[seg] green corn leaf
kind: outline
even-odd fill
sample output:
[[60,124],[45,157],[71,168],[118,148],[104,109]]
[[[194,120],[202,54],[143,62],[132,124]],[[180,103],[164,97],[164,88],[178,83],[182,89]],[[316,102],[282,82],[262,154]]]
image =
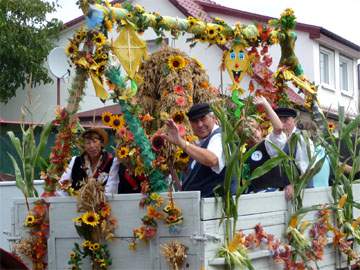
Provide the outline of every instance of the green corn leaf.
[[15,149],[19,158],[23,157],[22,156],[22,149],[20,139],[14,135],[13,131],[8,131],[7,134],[9,137],[11,141],[11,142]]
[[283,156],[276,156],[278,157],[274,157],[266,161],[265,163],[258,167],[251,173],[250,180],[253,180],[265,174],[275,167],[280,165],[285,159]]
[[45,149],[52,127],[51,123],[46,123],[48,124],[44,125],[41,133],[39,142],[37,147],[35,151],[35,154],[34,158],[33,163],[32,163],[34,167],[39,165],[41,156]]
[[27,193],[26,187],[24,181],[24,179],[18,166],[17,162],[13,156],[9,153],[8,154],[12,162],[14,169],[15,173],[16,185],[22,192],[25,196],[29,197]]

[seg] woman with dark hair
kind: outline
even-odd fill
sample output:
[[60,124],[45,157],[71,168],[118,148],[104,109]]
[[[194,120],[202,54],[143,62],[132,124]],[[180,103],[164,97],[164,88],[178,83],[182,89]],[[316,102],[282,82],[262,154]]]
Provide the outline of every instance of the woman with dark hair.
[[67,169],[63,174],[59,182],[62,190],[59,192],[62,196],[66,194],[70,187],[74,190],[79,190],[86,178],[93,178],[102,183],[105,188],[105,193],[111,194],[112,193],[117,193],[119,181],[118,173],[119,165],[117,162],[113,162],[114,159],[112,155],[104,150],[104,147],[109,143],[108,134],[103,129],[97,128],[93,128],[85,131],[81,136],[83,145],[83,152],[80,156],[76,156],[72,158]]

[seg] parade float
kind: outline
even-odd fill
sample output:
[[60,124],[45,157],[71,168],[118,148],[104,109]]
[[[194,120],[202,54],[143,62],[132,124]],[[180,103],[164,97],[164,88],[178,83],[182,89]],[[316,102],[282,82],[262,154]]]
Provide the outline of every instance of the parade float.
[[[87,1],[78,1],[86,17],[86,27],[79,29],[70,40],[66,51],[75,69],[67,106],[58,110],[53,124],[57,124],[57,136],[49,158],[50,164],[41,176],[45,184],[41,200],[33,186],[34,173],[51,126],[44,127],[40,142],[35,143],[31,127],[24,132],[22,140],[9,133],[10,137],[22,162],[18,164],[12,156],[17,184],[25,196],[25,200],[15,200],[14,207],[12,238],[21,238],[14,247],[17,254],[28,257],[29,268],[35,269],[314,269],[338,269],[360,265],[360,256],[356,247],[360,239],[359,214],[360,188],[355,181],[355,174],[359,169],[360,159],[356,154],[358,140],[352,141],[349,135],[356,134],[360,116],[346,123],[343,112],[339,112],[338,133],[333,134],[333,123],[328,123],[318,104],[316,86],[308,80],[294,51],[296,37],[294,12],[287,8],[278,19],[270,20],[268,24],[230,25],[218,18],[210,22],[191,17],[184,19],[169,17],[145,11],[141,6],[128,4],[91,4]],[[264,95],[275,106],[292,105],[286,94],[289,87],[296,88],[305,97],[303,107],[311,113],[319,131],[317,142],[325,147],[333,172],[333,186],[324,188],[304,189],[325,160],[313,158],[306,173],[299,176],[293,162],[296,136],[289,143],[291,152],[287,154],[279,149],[279,155],[250,173],[246,164],[255,148],[246,146],[250,131],[248,119],[262,119],[265,131],[267,120],[252,103],[253,95]],[[116,155],[131,174],[141,179],[141,194],[105,195],[103,187],[91,178],[77,193],[69,186],[60,186],[58,182],[70,159],[72,147],[78,144],[76,114],[88,78],[93,83],[96,94],[101,100],[112,100],[121,107],[121,115],[114,115],[106,111],[102,116],[103,123],[114,130],[117,138]],[[182,149],[169,144],[159,134],[166,129],[165,121],[172,117],[185,141],[192,143],[197,139],[192,133],[186,113],[192,105],[201,102],[209,102],[221,125],[227,170],[223,188],[216,198],[200,199],[200,192],[174,192],[180,188],[180,175],[189,162],[189,157]],[[222,68],[227,70],[233,83],[227,93],[221,93],[211,85],[203,65],[199,61],[176,49],[165,46],[159,51],[147,56],[146,42],[141,39],[141,33],[151,27],[161,40],[168,31],[175,38],[185,33],[190,34],[189,43],[191,47],[201,42],[224,49]],[[251,181],[281,163],[294,189],[294,196],[289,202],[282,192],[243,194]],[[281,58],[277,69],[273,74],[268,70],[272,60],[267,48],[276,44],[281,46]],[[340,147],[342,143],[348,148],[353,164],[351,174],[345,175],[341,162]],[[239,85],[245,74],[252,78],[246,90]],[[236,195],[232,197],[230,185],[236,175]],[[54,196],[59,188],[69,193],[68,197]],[[117,31],[117,37],[110,41],[107,34],[112,31]]]

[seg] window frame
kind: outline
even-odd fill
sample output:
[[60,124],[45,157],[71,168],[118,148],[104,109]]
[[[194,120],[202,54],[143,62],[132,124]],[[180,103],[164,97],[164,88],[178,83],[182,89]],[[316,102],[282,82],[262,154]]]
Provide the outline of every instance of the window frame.
[[[319,60],[320,84],[326,88],[331,90],[335,90],[336,89],[335,70],[335,51],[320,45],[319,50]],[[328,74],[329,82],[322,81],[321,56],[321,54],[325,54],[328,55]]]
[[[342,93],[349,95],[350,95],[353,93],[354,89],[354,85],[353,81],[354,77],[354,73],[353,69],[354,61],[353,59],[342,54],[339,54],[339,87]],[[341,63],[345,63],[347,67],[347,76],[346,80],[347,80],[348,89],[343,89],[342,84],[342,74],[340,66],[341,66]]]

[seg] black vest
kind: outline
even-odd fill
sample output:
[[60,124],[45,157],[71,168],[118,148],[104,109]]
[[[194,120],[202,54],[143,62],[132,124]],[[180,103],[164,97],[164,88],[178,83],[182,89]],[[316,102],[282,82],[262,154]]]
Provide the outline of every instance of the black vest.
[[[289,182],[284,172],[281,171],[279,166],[272,169],[265,174],[251,181],[248,192],[257,192],[269,188],[277,188],[282,189],[289,184]],[[265,162],[271,158],[267,152],[265,145],[265,140],[263,140],[257,147],[250,157],[247,162],[250,168],[250,173],[254,171],[258,167],[265,163]]]
[[[86,172],[84,169],[85,160],[84,158],[84,154],[76,157],[72,169],[71,177],[72,179],[72,183],[71,187],[75,190],[79,190],[81,186],[82,182],[87,176]],[[112,155],[106,152],[102,152],[102,163],[98,169],[94,176],[96,178],[101,173],[106,172],[104,173],[109,173],[111,167],[113,162],[113,158]],[[105,186],[107,182],[107,178],[106,181],[102,184]]]
[[[211,168],[203,165],[198,162],[196,162],[194,167],[188,174],[183,182],[182,187],[184,191],[201,191],[201,197],[210,197],[214,196],[213,189],[218,185],[223,185],[225,174],[225,168],[219,173],[221,174],[216,174]],[[200,146],[202,148],[207,148],[210,140],[215,134],[221,133],[221,129],[218,128],[204,140]],[[191,158],[188,166],[191,166],[192,160]]]
[[118,194],[136,193],[140,193],[141,191],[141,185],[139,177],[136,177],[129,174],[126,167],[122,164],[120,164],[119,167],[118,173],[119,177]]

